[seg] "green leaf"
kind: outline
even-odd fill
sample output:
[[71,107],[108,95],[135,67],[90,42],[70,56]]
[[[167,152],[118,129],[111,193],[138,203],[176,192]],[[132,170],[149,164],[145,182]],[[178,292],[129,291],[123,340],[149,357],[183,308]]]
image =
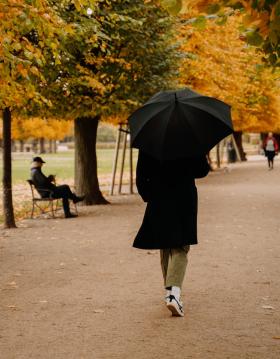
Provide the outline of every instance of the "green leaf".
[[278,2],[275,7],[275,14],[276,16],[280,16],[280,3]]
[[248,44],[259,47],[258,46],[262,45],[263,41],[264,41],[262,37],[257,31],[253,31],[246,34],[246,37]]
[[276,46],[278,43],[279,39],[278,35],[275,31],[271,31],[269,35],[270,43],[271,41],[272,45]]
[[221,26],[227,23],[227,20],[228,18],[225,14],[224,16],[220,16],[216,22],[216,24]]
[[211,4],[213,5],[209,5],[207,8],[207,13],[210,14],[214,14],[218,12],[219,12],[220,8],[220,5],[218,4]]
[[176,15],[181,11],[182,7],[182,0],[161,0],[161,3],[164,8],[167,9],[168,12],[173,15]]
[[201,30],[204,30],[206,26],[207,21],[205,16],[200,16],[198,17],[197,17],[193,23],[193,26]]
[[277,62],[278,58],[276,54],[273,53],[269,55],[268,60],[271,65],[275,65]]

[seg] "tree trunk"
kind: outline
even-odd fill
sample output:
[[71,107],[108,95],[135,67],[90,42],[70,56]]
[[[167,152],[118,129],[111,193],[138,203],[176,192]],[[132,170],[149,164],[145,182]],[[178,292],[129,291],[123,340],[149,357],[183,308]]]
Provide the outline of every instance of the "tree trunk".
[[53,140],[53,145],[54,153],[57,153],[57,144],[56,140]]
[[16,144],[15,141],[11,139],[11,152],[16,152],[17,150]]
[[32,142],[32,151],[35,153],[39,152],[38,151],[38,140],[36,139],[35,138]]
[[53,153],[53,140],[50,139],[49,142],[49,153]]
[[15,228],[16,226],[14,216],[13,204],[12,195],[12,171],[11,148],[11,113],[9,108],[5,108],[3,112],[3,181],[2,179],[3,186],[3,199],[4,221],[4,228]]
[[86,196],[84,202],[85,205],[103,204],[107,204],[109,203],[103,196],[100,190],[97,172],[96,140],[99,117],[95,117],[91,118],[79,118],[75,120],[75,183],[77,194]]
[[43,154],[46,152],[45,149],[45,140],[42,136],[42,139],[41,137],[39,141],[40,147],[40,153]]
[[24,152],[24,140],[20,140],[20,152]]
[[242,131],[235,131],[233,135],[234,135],[234,137],[237,147],[238,147],[241,158],[241,161],[247,161],[246,154],[244,151],[242,141]]
[[212,160],[210,154],[210,150],[206,155],[210,170],[211,171],[213,171],[212,162]]
[[217,168],[220,168],[221,166],[220,151],[220,144],[219,142],[216,146],[216,156]]

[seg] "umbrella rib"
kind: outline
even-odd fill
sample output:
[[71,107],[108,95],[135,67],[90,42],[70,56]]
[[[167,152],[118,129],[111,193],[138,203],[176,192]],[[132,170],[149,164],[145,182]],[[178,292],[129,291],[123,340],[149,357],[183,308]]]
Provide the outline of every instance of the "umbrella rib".
[[[137,141],[138,134],[139,136],[143,130],[155,117],[159,116],[165,112],[165,111],[169,111],[170,113],[174,110],[173,109],[172,107],[168,109],[166,108],[163,109],[153,116],[149,118],[146,122],[141,128],[134,138],[133,141],[133,143]],[[161,143],[161,147],[164,146],[164,140],[163,135],[160,142]],[[164,124],[166,128],[168,125],[168,121]],[[167,118],[168,119],[169,117],[170,116],[166,116]],[[164,123],[164,121],[161,122]],[[162,125],[163,127],[163,124]]]
[[[198,142],[199,144],[203,145],[203,144],[200,140],[200,139],[196,134],[192,125],[190,122],[182,121],[182,120],[180,121],[184,124],[185,128],[191,129],[192,132],[194,136]],[[188,117],[193,116],[192,114],[187,111],[186,112],[184,107],[180,107],[182,111],[183,111],[187,118]]]
[[[184,101],[186,102],[180,101],[184,104],[188,106],[193,107],[201,111],[209,113],[213,116],[219,119],[228,126],[230,125],[222,113],[209,106],[209,107],[201,103],[192,103],[189,101]],[[219,102],[221,102],[220,100]]]

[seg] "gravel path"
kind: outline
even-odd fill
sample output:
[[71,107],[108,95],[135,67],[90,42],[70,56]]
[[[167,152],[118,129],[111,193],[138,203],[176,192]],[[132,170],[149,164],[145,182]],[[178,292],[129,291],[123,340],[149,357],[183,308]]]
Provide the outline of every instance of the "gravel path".
[[172,318],[162,302],[164,294],[157,251],[142,251],[131,248],[132,240],[141,222],[145,206],[137,196],[112,197],[112,205],[81,209],[79,218],[70,220],[58,219],[42,219],[21,221],[18,230],[0,231],[0,359],[186,359],[190,358],[213,359],[276,359],[280,358],[280,184],[280,162],[276,163],[275,171],[268,171],[264,163],[257,161],[232,166],[228,171],[218,171],[198,182],[200,203],[199,212],[199,245],[191,248],[183,295],[186,314],[185,318]]

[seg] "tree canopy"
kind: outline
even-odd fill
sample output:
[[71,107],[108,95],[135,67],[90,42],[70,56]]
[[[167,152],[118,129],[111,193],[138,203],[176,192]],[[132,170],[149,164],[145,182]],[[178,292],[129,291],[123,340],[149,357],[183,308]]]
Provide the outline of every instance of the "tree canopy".
[[181,84],[192,87],[201,92],[220,99],[232,105],[235,129],[239,131],[249,131],[253,132],[272,131],[280,132],[280,124],[279,91],[279,82],[277,82],[277,76],[262,64],[262,55],[255,52],[254,48],[246,44],[240,39],[239,32],[241,17],[240,13],[233,13],[224,25],[220,26],[216,21],[208,19],[201,29],[198,23],[195,28],[188,20],[194,14],[190,13],[181,17],[182,25],[180,30],[181,50],[185,56],[180,71]]
[[243,11],[243,26],[241,30],[242,34],[249,44],[256,46],[261,49],[265,55],[264,59],[271,65],[276,66],[280,66],[280,0],[251,0],[247,1],[241,0],[216,0],[212,1],[206,0],[161,0],[164,6],[172,12],[177,14],[179,11],[188,12],[196,9],[202,17],[199,19],[203,21],[203,14],[211,14],[215,13],[219,17],[221,22],[226,21],[229,7],[233,9],[239,9]]
[[[36,139],[42,138],[50,140],[62,140],[73,132],[73,125],[72,121],[68,120],[64,120],[52,119],[51,118],[45,119],[40,117],[36,118],[24,118],[14,117],[12,121],[12,139],[17,140],[27,140],[31,138]],[[0,135],[1,138],[1,132]]]
[[30,1],[18,0],[2,0],[0,4],[0,17],[1,21],[0,30],[0,109],[9,108],[23,110],[30,102],[45,103],[49,101],[41,95],[39,84],[43,84],[45,81],[41,70],[50,56],[55,62],[59,62],[60,55],[59,50],[62,37],[65,32],[65,27],[63,22],[49,6],[45,0]]
[[144,0],[128,1],[113,0],[115,1],[94,1],[88,2],[88,8],[78,7],[70,1],[65,1],[61,4],[53,3],[59,16],[73,29],[65,41],[65,53],[61,58],[59,64],[52,63],[45,67],[45,76],[48,82],[44,89],[46,96],[52,100],[54,113],[72,117],[103,115],[107,116],[126,113],[144,101],[157,90],[172,86],[171,82],[175,76],[177,59],[176,54],[176,47],[172,41],[172,32],[173,20],[166,11],[152,2],[146,4]]

